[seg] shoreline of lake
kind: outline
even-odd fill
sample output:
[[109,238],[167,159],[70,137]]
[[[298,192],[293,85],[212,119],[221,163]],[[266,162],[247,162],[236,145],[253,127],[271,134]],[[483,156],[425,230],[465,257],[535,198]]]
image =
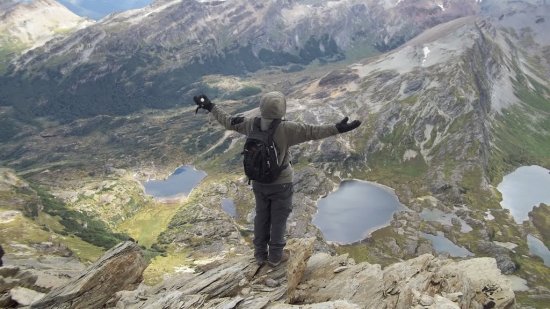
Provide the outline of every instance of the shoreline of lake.
[[347,179],[342,181],[337,188],[317,201],[317,211],[313,218],[312,223],[319,228],[323,235],[324,239],[328,242],[340,244],[351,244],[369,237],[375,231],[389,225],[394,213],[400,211],[407,209],[399,200],[393,188],[378,183],[356,179]]
[[207,173],[197,169],[191,165],[182,165],[177,168],[169,175],[165,178],[160,180],[154,179],[150,179],[140,182],[141,185],[145,194],[150,196],[157,201],[163,203],[176,203],[189,196],[194,189],[198,186],[207,175]]
[[[504,176],[501,182],[497,185],[496,189],[500,192],[502,196],[501,207],[509,210],[514,219],[517,224],[522,224],[522,222],[529,219],[528,214],[533,208],[541,203],[550,204],[550,177],[550,170],[536,165],[518,167],[518,168]],[[543,185],[548,184],[547,187]]]

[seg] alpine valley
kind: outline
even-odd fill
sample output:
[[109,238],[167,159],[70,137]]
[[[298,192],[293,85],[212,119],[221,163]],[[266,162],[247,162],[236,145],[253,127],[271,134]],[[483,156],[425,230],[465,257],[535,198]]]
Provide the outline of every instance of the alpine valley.
[[[112,14],[96,22],[75,15],[54,0],[0,1],[0,242],[6,253],[0,271],[0,307],[73,308],[121,307],[126,308],[547,308],[550,301],[550,268],[528,248],[528,235],[533,235],[550,248],[550,206],[540,203],[521,224],[501,205],[502,195],[496,188],[504,176],[521,166],[537,165],[550,170],[550,5],[543,0],[228,0],[222,1],[158,0],[144,8]],[[287,119],[316,124],[336,123],[346,116],[364,121],[357,130],[316,142],[303,143],[291,150],[296,173],[293,209],[287,226],[291,259],[283,268],[268,270],[256,266],[251,258],[254,199],[243,173],[240,154],[245,139],[237,133],[226,131],[206,113],[196,114],[192,96],[204,93],[231,114],[257,115],[260,95],[274,89],[287,94]],[[394,214],[390,223],[357,242],[345,245],[329,242],[312,222],[319,199],[334,191],[346,179],[371,181],[393,188],[405,209]],[[144,180],[165,178],[181,165],[191,165],[208,174],[187,196],[166,202],[144,193]],[[425,235],[441,235],[474,255],[460,259],[438,253]],[[426,210],[453,217],[449,225],[421,215]],[[228,215],[219,205],[229,197],[235,204],[235,216]]]

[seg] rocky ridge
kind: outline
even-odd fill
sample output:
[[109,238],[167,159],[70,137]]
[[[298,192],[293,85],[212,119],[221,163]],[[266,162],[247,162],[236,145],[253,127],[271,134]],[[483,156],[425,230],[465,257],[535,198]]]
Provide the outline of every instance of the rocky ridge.
[[[99,260],[69,282],[53,289],[45,295],[28,293],[27,299],[14,297],[20,289],[9,288],[3,280],[0,284],[4,291],[9,290],[12,303],[16,300],[33,308],[84,308],[91,307],[144,308],[158,307],[199,308],[431,308],[509,308],[515,305],[514,294],[510,287],[510,282],[500,274],[493,258],[480,258],[458,261],[434,257],[428,254],[383,268],[366,262],[357,264],[346,255],[332,256],[325,253],[313,253],[314,239],[291,239],[287,247],[290,253],[290,260],[276,268],[256,265],[248,251],[191,273],[176,275],[153,287],[138,284],[145,265],[139,248],[132,242],[122,243],[110,250]],[[6,280],[14,275],[7,268],[0,268],[1,279]],[[33,298],[41,298],[31,303],[24,303]]]

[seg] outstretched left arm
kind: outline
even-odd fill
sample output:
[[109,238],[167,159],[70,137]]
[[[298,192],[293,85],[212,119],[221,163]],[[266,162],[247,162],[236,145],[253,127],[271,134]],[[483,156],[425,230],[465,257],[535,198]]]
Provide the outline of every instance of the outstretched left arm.
[[210,101],[206,95],[200,95],[193,98],[198,107],[197,106],[197,110],[200,108],[206,109],[212,113],[217,121],[228,130],[233,130],[238,132],[242,134],[247,134],[247,122],[245,121],[246,117],[239,117],[241,116],[234,117],[232,116]]
[[247,134],[247,129],[246,131],[247,126],[245,121],[245,117],[238,116],[236,117],[232,116],[223,110],[218,106],[214,105],[211,111],[215,118],[225,129],[229,130],[233,130],[238,132],[242,134]]

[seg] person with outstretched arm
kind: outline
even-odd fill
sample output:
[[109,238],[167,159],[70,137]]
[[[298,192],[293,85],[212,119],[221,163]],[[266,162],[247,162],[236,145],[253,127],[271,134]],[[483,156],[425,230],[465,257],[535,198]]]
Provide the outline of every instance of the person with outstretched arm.
[[234,117],[225,112],[217,105],[211,102],[205,94],[195,96],[194,100],[197,105],[197,110],[201,108],[211,112],[219,123],[226,129],[236,131],[247,136],[252,135],[256,127],[262,131],[270,130],[274,121],[278,123],[273,132],[273,140],[275,144],[277,159],[282,169],[278,177],[268,184],[253,180],[252,186],[256,202],[256,215],[254,221],[254,256],[259,266],[267,262],[270,266],[274,267],[287,260],[288,256],[283,250],[286,244],[285,240],[286,222],[292,210],[293,182],[293,170],[290,160],[289,147],[308,141],[322,139],[334,135],[350,131],[360,126],[361,122],[357,120],[350,122],[348,116],[336,124],[320,125],[313,125],[291,121],[281,121],[286,113],[286,99],[283,93],[275,91],[263,95],[260,100],[260,118],[249,118],[240,116]]

